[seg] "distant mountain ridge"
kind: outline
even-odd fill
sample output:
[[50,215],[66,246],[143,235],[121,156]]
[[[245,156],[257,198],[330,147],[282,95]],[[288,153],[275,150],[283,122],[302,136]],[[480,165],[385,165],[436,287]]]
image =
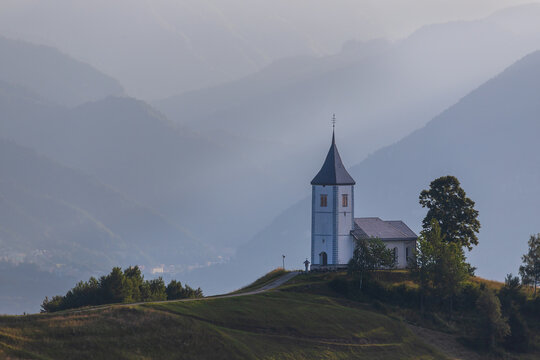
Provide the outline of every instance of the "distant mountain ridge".
[[[339,146],[348,164],[359,163],[370,153],[399,140],[425,124],[468,93],[528,53],[540,48],[540,5],[502,11],[484,19],[472,21],[461,21],[425,26],[405,39],[391,43],[380,41],[348,44],[340,54],[330,57],[303,57],[277,62],[258,73],[237,81],[171,98],[155,104],[169,119],[189,127],[215,142],[238,138],[244,156],[265,170],[265,192],[272,187],[279,198],[264,196],[265,208],[272,208],[266,224],[287,204],[293,204],[309,194],[303,179],[313,176],[313,169],[320,167],[319,158],[325,156],[331,115],[336,112],[337,120],[336,133],[340,140]],[[518,32],[514,23],[503,25],[517,13],[528,13],[525,23],[538,32]]]
[[[310,136],[304,141],[311,145],[324,143],[327,134],[324,126],[312,126],[322,123],[334,113],[338,116],[339,125],[347,129],[347,135],[342,141],[342,148],[361,155],[352,161],[360,161],[368,153],[381,147],[381,138],[388,144],[401,138],[424,124],[472,90],[528,53],[540,48],[540,31],[518,31],[520,27],[527,26],[540,30],[540,4],[506,9],[480,20],[460,21],[424,26],[406,38],[392,43],[381,40],[349,45],[338,55],[323,57],[304,57],[277,62],[253,75],[215,87],[188,93],[153,103],[171,120],[188,125],[195,130],[233,130],[237,135],[282,143],[292,146],[305,128],[310,126]],[[526,15],[524,24],[515,24],[510,21],[517,14]]]
[[[477,275],[494,279],[503,279],[507,273],[517,272],[529,235],[540,231],[540,169],[538,165],[538,137],[540,133],[540,101],[540,50],[523,58],[469,94],[421,128],[398,142],[376,152],[359,164],[350,168],[350,173],[356,181],[355,196],[355,216],[378,216],[386,220],[403,219],[414,231],[419,232],[426,212],[418,203],[418,195],[435,178],[449,174],[457,176],[466,192],[476,203],[482,226],[479,236],[480,245],[469,254],[472,265],[478,267]],[[310,252],[310,200],[306,198],[285,211],[275,219],[249,243],[239,249],[236,258],[229,264],[203,269],[192,277],[209,280],[200,284],[209,290],[219,292],[244,285],[249,280],[242,269],[251,268],[250,273],[262,273],[278,265],[282,254],[286,254],[286,267],[299,268]],[[347,153],[340,149],[346,165]],[[310,178],[306,178],[305,185],[308,189]]]
[[[93,65],[121,81],[129,95],[148,101],[233,80],[255,71],[277,59],[305,54],[314,55],[334,53],[350,38],[371,38],[370,29],[375,25],[369,17],[357,11],[348,11],[356,6],[352,2],[346,6],[336,6],[323,2],[307,8],[303,4],[284,0],[270,2],[260,1],[185,0],[180,1],[117,0],[113,2],[84,3],[65,0],[37,3],[31,0],[18,0],[5,6],[0,14],[0,33],[50,45]],[[328,19],[328,12],[334,13],[335,26],[321,26],[320,20]]]
[[124,92],[122,86],[114,79],[100,72],[89,65],[76,60],[51,47],[10,39],[0,36],[0,80],[16,85],[24,87],[34,92],[43,98],[58,104],[66,106],[75,106],[85,102],[99,99],[111,95],[120,95]]
[[[166,261],[170,264],[187,265],[207,260],[208,250],[152,210],[126,198],[116,191],[83,173],[63,166],[14,143],[0,138],[0,178],[1,220],[0,229],[3,260],[10,262],[32,262],[47,270],[70,275],[78,275],[98,272],[116,265],[139,264],[149,266],[155,266]],[[158,248],[169,248],[166,253]]]
[[[251,235],[266,221],[262,218],[244,227],[234,225],[242,223],[242,219],[227,211],[230,203],[238,206],[249,203],[251,196],[239,197],[238,193],[253,194],[258,190],[248,185],[266,180],[265,171],[249,160],[245,154],[244,142],[236,141],[217,142],[183,127],[173,124],[144,102],[130,98],[110,97],[69,109],[51,105],[45,105],[33,99],[0,97],[0,130],[4,135],[70,167],[80,169],[119,190],[125,195],[157,210],[179,226],[199,229],[193,235],[224,247],[233,245],[221,243],[217,236],[236,237],[237,241]],[[204,226],[207,217],[214,219],[212,227]],[[276,208],[269,207],[262,212],[272,213]]]

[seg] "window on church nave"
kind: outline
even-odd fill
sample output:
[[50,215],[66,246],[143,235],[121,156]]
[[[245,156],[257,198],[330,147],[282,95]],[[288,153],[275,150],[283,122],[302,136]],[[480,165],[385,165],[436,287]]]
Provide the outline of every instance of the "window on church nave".
[[348,194],[342,194],[342,207],[348,207]]
[[323,207],[327,207],[327,194],[321,194],[320,201],[320,206]]

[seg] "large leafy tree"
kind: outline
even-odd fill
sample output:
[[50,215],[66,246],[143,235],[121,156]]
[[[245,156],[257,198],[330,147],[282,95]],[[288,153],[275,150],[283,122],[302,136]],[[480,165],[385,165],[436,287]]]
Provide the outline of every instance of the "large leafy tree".
[[540,233],[531,236],[528,242],[528,246],[529,246],[527,254],[522,256],[523,265],[520,267],[519,272],[523,283],[532,285],[534,289],[534,296],[536,296],[536,290],[540,282]]
[[459,180],[455,177],[449,175],[438,178],[431,182],[429,190],[423,190],[420,195],[419,201],[422,206],[429,209],[423,221],[423,226],[426,230],[430,229],[433,220],[436,220],[441,230],[443,241],[456,243],[471,250],[473,245],[477,245],[478,241],[477,234],[480,228],[480,223],[478,220],[478,211],[474,209],[475,202],[466,196],[465,191],[461,188]]
[[355,248],[352,259],[348,262],[348,271],[352,274],[358,275],[360,279],[360,288],[362,288],[363,279],[371,274],[374,270],[386,268],[394,268],[396,261],[394,253],[391,249],[388,249],[382,240],[377,238],[363,238],[361,239],[355,239]]

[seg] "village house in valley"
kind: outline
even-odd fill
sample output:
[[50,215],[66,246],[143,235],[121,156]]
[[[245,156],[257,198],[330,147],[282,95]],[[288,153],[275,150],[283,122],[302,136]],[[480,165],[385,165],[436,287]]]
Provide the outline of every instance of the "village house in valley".
[[311,182],[312,188],[312,225],[311,248],[311,270],[346,268],[349,261],[353,255],[355,239],[366,238],[380,238],[388,248],[393,249],[396,259],[396,268],[403,268],[407,267],[409,257],[413,255],[417,236],[403,221],[397,220],[386,221],[376,217],[354,218],[354,191],[355,181],[344,167],[335,142],[335,134],[333,133],[331,146],[321,169]]

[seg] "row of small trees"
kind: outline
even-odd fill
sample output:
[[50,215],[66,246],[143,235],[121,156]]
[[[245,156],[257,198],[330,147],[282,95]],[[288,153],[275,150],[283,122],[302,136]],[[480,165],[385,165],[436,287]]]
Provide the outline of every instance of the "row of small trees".
[[86,282],[82,281],[77,284],[63,296],[55,296],[50,299],[46,297],[41,306],[43,312],[52,312],[85,306],[91,306],[115,303],[125,303],[181,299],[186,298],[196,298],[204,296],[200,288],[194,289],[187,285],[183,286],[179,281],[173,280],[166,286],[162,278],[149,280],[145,280],[138,266],[127,267],[124,271],[119,267],[114,267],[110,273],[97,279],[92,277]]

